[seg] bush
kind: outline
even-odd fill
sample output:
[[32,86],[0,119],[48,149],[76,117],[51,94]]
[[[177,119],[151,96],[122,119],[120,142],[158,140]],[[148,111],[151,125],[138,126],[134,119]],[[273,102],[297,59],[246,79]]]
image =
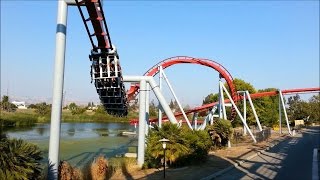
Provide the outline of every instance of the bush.
[[77,107],[73,109],[72,108],[71,113],[72,115],[76,115],[83,114],[86,110],[86,108]]
[[68,108],[71,112],[72,115],[76,115],[83,114],[86,110],[86,108],[83,108],[79,106],[74,103],[70,103],[70,106],[69,104]]
[[214,145],[214,146],[219,147],[226,146],[229,140],[231,140],[233,132],[232,125],[230,121],[228,120],[220,119],[216,121],[214,121],[213,125],[208,126],[207,129],[212,141]]
[[0,179],[39,179],[41,176],[41,167],[40,160],[42,159],[41,152],[38,146],[34,145],[35,144],[28,143],[20,139],[19,140],[15,139],[11,139],[3,138],[0,142]]
[[196,162],[200,162],[205,159],[210,148],[212,144],[210,140],[209,135],[204,131],[193,131],[186,127],[178,128],[177,125],[166,123],[160,128],[156,127],[152,130],[150,132],[147,138],[146,161],[144,165],[145,168],[153,167],[157,167],[161,166],[161,161],[164,156],[163,152],[162,143],[158,141],[163,138],[169,139],[171,141],[167,143],[166,156],[167,163],[172,167],[177,167],[186,165],[191,164]]
[[45,103],[45,102],[37,104],[35,106],[35,109],[36,107],[35,112],[41,116],[45,116],[50,114],[51,112],[51,107],[50,105]]

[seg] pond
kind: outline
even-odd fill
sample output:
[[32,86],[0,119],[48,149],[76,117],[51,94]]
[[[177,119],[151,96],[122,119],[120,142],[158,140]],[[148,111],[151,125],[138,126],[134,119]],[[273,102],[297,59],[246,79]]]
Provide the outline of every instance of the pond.
[[[61,126],[60,153],[60,160],[66,160],[73,165],[77,167],[82,167],[92,160],[96,156],[102,154],[108,158],[122,155],[128,151],[128,147],[137,147],[137,138],[134,136],[121,136],[121,133],[125,131],[135,131],[136,129],[128,123],[62,123]],[[44,155],[47,159],[48,152],[50,129],[50,124],[38,124],[32,127],[14,128],[5,131],[5,133],[10,138],[20,138],[38,145],[44,153]]]

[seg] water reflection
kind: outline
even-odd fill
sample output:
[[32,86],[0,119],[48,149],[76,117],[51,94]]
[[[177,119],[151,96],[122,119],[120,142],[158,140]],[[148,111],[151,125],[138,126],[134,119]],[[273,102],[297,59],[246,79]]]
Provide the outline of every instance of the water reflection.
[[[122,155],[128,151],[128,146],[137,146],[137,138],[134,136],[131,137],[127,136],[119,136],[120,133],[124,131],[133,131],[136,129],[128,123],[62,123],[60,128],[61,132],[60,147],[60,160],[69,160],[70,163],[80,168],[85,165],[87,161],[91,161],[96,156],[102,154],[111,157]],[[28,141],[29,142],[37,144],[43,152],[46,158],[47,158],[49,146],[50,124],[38,124],[33,127],[21,128],[15,127],[4,131],[8,136],[10,138],[20,138]]]
[[[120,135],[124,131],[133,131],[136,129],[128,123],[61,123],[61,139],[76,139],[91,138],[105,136],[112,136],[112,137]],[[38,124],[32,127],[16,127],[4,130],[7,135],[12,138],[21,138],[27,140],[48,140],[50,135],[50,124]]]
[[75,135],[75,129],[73,128],[69,129],[68,128],[67,134],[72,137],[73,136]]
[[35,131],[37,131],[39,135],[43,136],[46,130],[47,129],[43,127],[39,127],[35,129],[37,130]]

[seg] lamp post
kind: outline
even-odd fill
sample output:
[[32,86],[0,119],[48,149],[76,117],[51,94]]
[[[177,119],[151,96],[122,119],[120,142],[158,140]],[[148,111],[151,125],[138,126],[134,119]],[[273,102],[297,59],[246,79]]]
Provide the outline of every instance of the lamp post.
[[162,145],[164,153],[164,160],[163,164],[164,174],[164,180],[165,178],[165,166],[166,162],[165,158],[166,146],[166,142],[169,142],[169,140],[164,138],[158,141],[162,142]]

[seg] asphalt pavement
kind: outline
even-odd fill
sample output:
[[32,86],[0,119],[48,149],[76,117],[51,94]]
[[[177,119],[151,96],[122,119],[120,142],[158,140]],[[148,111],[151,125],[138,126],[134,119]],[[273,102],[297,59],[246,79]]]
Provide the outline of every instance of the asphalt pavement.
[[230,179],[268,179],[291,180],[312,180],[312,172],[313,156],[313,152],[315,148],[320,148],[320,126],[316,127],[311,127],[304,129],[299,132],[294,136],[278,144],[272,148],[266,151],[262,151],[259,155],[243,163],[229,171],[220,176],[214,179],[232,180]]

